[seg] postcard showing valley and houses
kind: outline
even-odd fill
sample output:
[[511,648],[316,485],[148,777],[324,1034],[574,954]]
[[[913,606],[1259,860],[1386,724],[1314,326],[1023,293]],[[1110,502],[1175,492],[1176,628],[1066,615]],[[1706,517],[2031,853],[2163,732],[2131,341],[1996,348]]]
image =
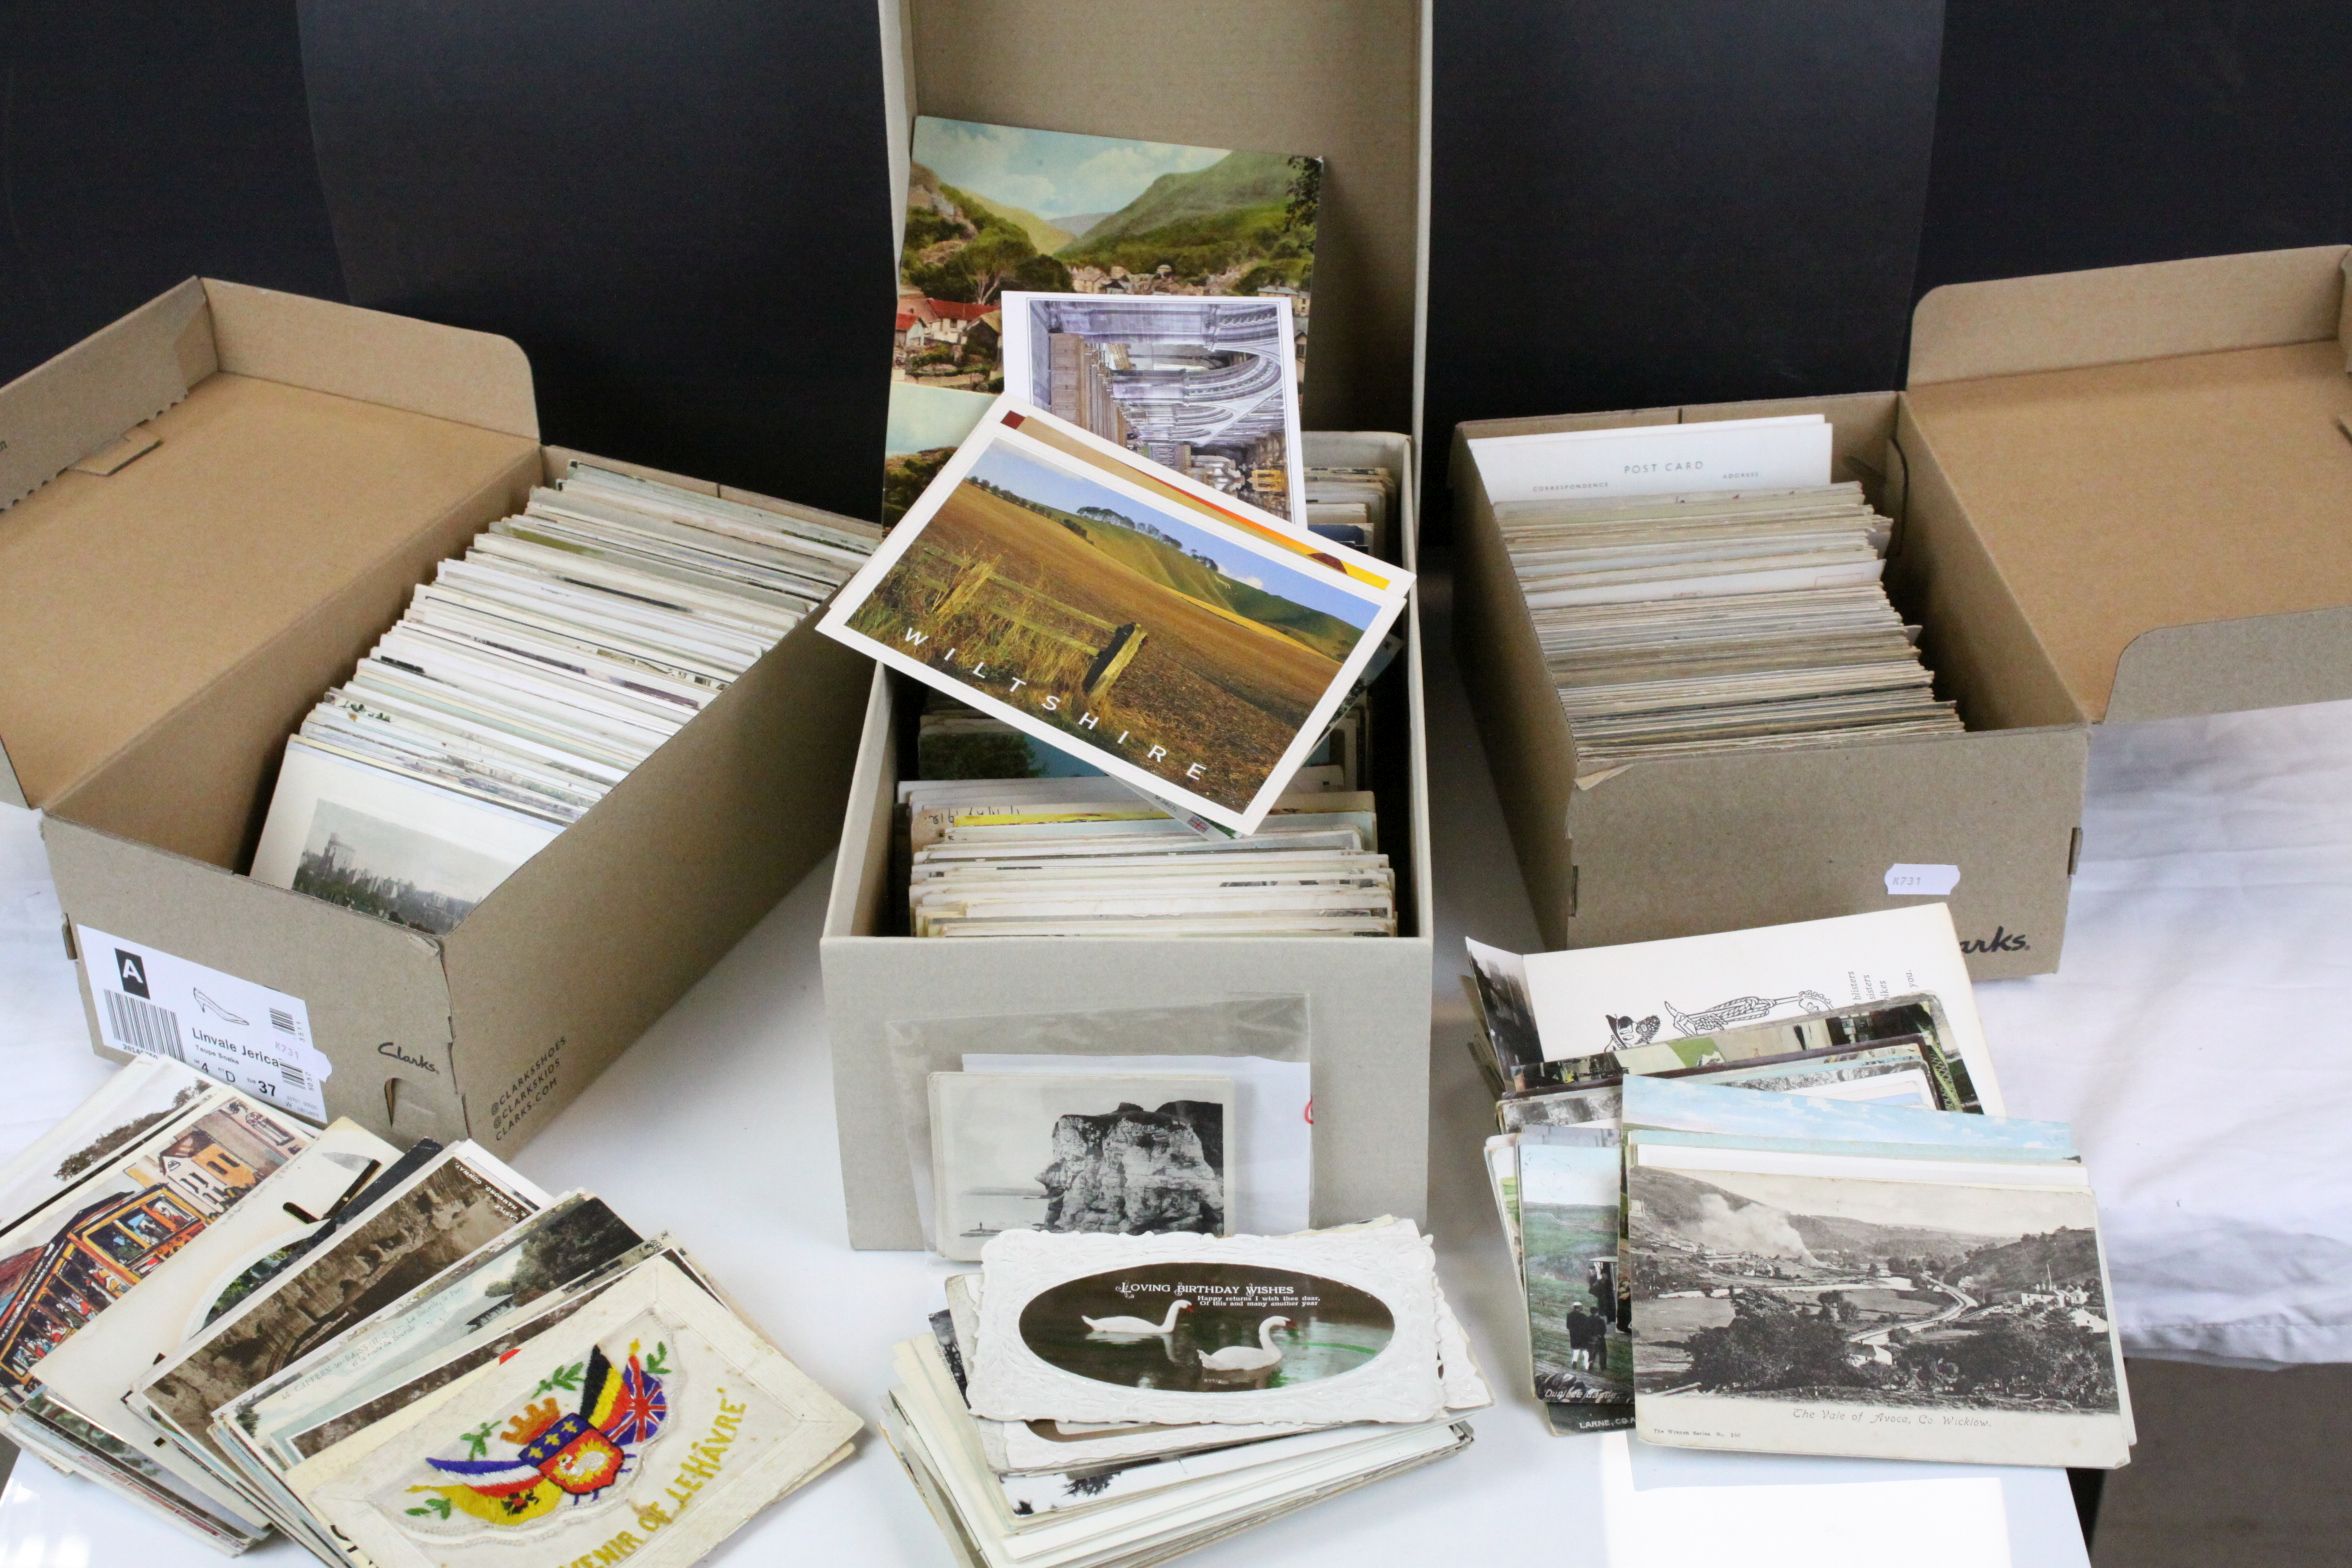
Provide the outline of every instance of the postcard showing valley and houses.
[[[893,344],[883,520],[892,523],[908,509],[1005,385],[1006,290],[1099,296],[1107,303],[1140,297],[1227,296],[1286,301],[1295,377],[1303,378],[1322,167],[1317,158],[1028,129],[923,116],[914,124]],[[1162,459],[1189,434],[1167,424],[1171,405],[1153,396],[1151,379],[1106,368],[1106,389],[1129,408],[1122,415],[1134,451],[1156,446]],[[1253,503],[1267,502],[1264,462],[1202,462],[1203,472],[1222,467],[1218,488],[1251,490]]]

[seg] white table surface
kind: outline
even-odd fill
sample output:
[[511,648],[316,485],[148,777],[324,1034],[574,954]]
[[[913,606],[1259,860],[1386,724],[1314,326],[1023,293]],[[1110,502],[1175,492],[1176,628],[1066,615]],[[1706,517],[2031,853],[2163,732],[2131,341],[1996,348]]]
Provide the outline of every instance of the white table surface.
[[[2063,974],[1979,989],[2012,1111],[2075,1120],[2101,1193],[2121,1320],[2140,1349],[2273,1359],[2352,1359],[2352,1171],[2333,1157],[2352,1097],[2352,970],[2343,939],[2352,932],[2352,706],[2140,727],[2100,738]],[[1439,961],[1433,1020],[1432,1221],[1445,1280],[1502,1402],[1476,1418],[1471,1452],[1246,1534],[1187,1560],[1216,1566],[1564,1560],[1637,1566],[1800,1563],[1805,1568],[2086,1568],[2064,1473],[1703,1455],[1647,1448],[1624,1437],[1551,1438],[1524,1388],[1525,1320],[1477,1157],[1492,1111],[1462,1046],[1470,1024],[1457,984],[1461,935],[1532,946],[1533,925],[1439,623],[1430,638]],[[820,867],[515,1162],[546,1189],[592,1188],[638,1225],[677,1234],[810,1374],[869,1418],[880,1405],[893,1341],[920,1333],[950,1266],[921,1254],[854,1253],[845,1241],[816,943],[829,867]],[[31,815],[0,810],[0,1155],[23,1144],[70,1108],[110,1070],[90,1054]],[[887,1447],[869,1431],[852,1460],[755,1522],[715,1562],[945,1566],[951,1559]],[[100,1490],[26,1460],[0,1496],[0,1568],[162,1568],[212,1555]],[[286,1566],[310,1559],[278,1541],[253,1560]]]

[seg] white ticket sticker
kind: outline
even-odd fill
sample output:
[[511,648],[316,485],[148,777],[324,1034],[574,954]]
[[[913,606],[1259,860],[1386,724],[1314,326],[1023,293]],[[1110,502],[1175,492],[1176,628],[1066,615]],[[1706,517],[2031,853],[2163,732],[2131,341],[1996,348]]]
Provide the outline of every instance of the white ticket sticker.
[[306,1004],[299,998],[78,923],[75,932],[104,1042],[120,1050],[168,1058],[301,1116],[324,1122],[323,1080],[333,1071],[330,1060],[313,1045]]
[[1960,880],[1959,867],[1949,864],[1894,863],[1885,872],[1885,889],[1888,896],[1942,897],[1950,895]]

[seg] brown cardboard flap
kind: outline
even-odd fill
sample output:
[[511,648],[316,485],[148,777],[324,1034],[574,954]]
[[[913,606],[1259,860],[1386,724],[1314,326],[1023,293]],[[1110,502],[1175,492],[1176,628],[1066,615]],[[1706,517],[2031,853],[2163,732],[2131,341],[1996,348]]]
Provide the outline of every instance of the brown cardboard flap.
[[250,286],[205,279],[220,371],[288,384],[538,441],[538,423],[530,365],[519,346],[507,338]]
[[2120,658],[2106,720],[2124,722],[2336,700],[2352,696],[2352,605],[2332,609],[2154,628],[2133,639]]
[[909,112],[1016,126],[1324,158],[1303,419],[1308,427],[1409,429],[1414,406],[1424,208],[1421,111],[1426,12],[1422,0],[1189,0],[1184,5],[1118,6],[1128,23],[1106,23],[1102,0],[902,0],[905,54],[885,67],[901,73]]
[[[2307,614],[2352,606],[2352,446],[2340,424],[2352,410],[2352,385],[2336,338],[2340,268],[2299,251],[2275,268],[2248,268],[2258,300],[2229,314],[2242,323],[2262,315],[2281,333],[2319,327],[2328,335],[2266,346],[2087,365],[2079,368],[1932,383],[1908,393],[1912,421],[2084,719],[2107,717],[2127,647],[2160,628],[2277,617],[2259,631],[2158,639],[2132,660],[2125,712],[2151,715],[2352,695],[2352,638],[2341,635],[2342,618]],[[2282,272],[2316,292],[2299,317],[2283,308]],[[2202,670],[2193,661],[2242,653],[2266,661],[2248,669]]]
[[[65,472],[0,516],[0,731],[29,802],[39,806],[67,793],[130,742],[385,561],[537,451],[517,436],[226,372],[209,377],[152,422],[158,445],[112,475]],[[342,636],[372,636],[373,627],[341,627]]]
[[[528,364],[515,344],[497,337],[240,285],[191,279],[0,390],[0,799],[47,806],[214,681],[437,531],[536,453],[536,416]],[[212,834],[170,847],[213,859]]]
[[0,511],[11,506],[76,463],[116,443],[130,429],[179,401],[191,386],[215,369],[204,288],[192,278],[0,389]]
[[1948,382],[2351,337],[2345,327],[2344,274],[2348,248],[2334,245],[1943,286],[1927,294],[1916,307],[1907,385],[1913,390]]

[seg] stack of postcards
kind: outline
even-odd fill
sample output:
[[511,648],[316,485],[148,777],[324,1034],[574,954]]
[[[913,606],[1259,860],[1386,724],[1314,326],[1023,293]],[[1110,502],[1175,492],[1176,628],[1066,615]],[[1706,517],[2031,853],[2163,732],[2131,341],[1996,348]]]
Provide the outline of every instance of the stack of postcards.
[[1396,932],[1395,879],[1387,855],[1378,849],[1374,798],[1369,791],[1303,792],[1282,796],[1259,832],[1237,837],[1205,836],[1113,779],[1015,780],[903,782],[911,935],[945,937],[1106,935],[1377,936]]
[[987,1244],[980,1273],[955,1276],[930,1334],[900,1344],[883,1428],[961,1561],[976,1568],[1117,1568],[1157,1562],[1311,1503],[1465,1449],[1472,1435],[1460,1417],[1490,1400],[1436,1280],[1431,1245],[1408,1221],[1391,1220],[1287,1236],[1107,1235],[1007,1232]]
[[278,1527],[328,1563],[441,1568],[508,1561],[519,1530],[552,1562],[619,1553],[650,1563],[689,1564],[776,1499],[845,1456],[859,1423],[749,1325],[673,1242],[643,1235],[584,1192],[550,1198],[476,1146],[421,1143],[404,1153],[345,1120],[316,1132],[152,1058],[128,1067],[2,1176],[11,1224],[0,1240],[9,1434],[30,1451],[129,1496],[218,1546],[239,1551]]
[[433,932],[444,931],[712,701],[857,569],[881,536],[870,525],[784,513],[576,463],[557,486],[534,488],[523,514],[498,521],[415,592],[407,612],[341,685],[329,691],[289,740],[252,876]]
[[1314,533],[1366,554],[1390,560],[1395,555],[1393,520],[1396,513],[1396,477],[1391,470],[1375,467],[1308,466],[1305,471],[1306,497],[1305,521]]
[[[1367,715],[1361,695],[1399,645],[1387,633],[1406,605],[1412,576],[1315,527],[1262,511],[1008,393],[999,399],[823,616],[819,629],[946,696],[922,716],[915,778],[900,783],[911,934],[941,937],[1116,935],[1395,935],[1394,873],[1379,848],[1365,762]],[[1328,530],[1381,545],[1393,488],[1359,470],[1324,472]]]
[[[2125,1464],[2134,1434],[2090,1183],[2065,1126],[2004,1119],[1949,917],[1935,907],[1527,959],[1472,943],[1472,970],[1485,1038],[1475,1046],[1501,1096],[1485,1159],[1527,1301],[1532,1381],[1557,1433],[1630,1426],[1662,1445],[1847,1456],[2103,1467]],[[1594,998],[1610,1049],[1555,1057],[1551,1041],[1590,1042],[1578,1024]],[[1933,988],[1835,1006],[1829,986],[1868,997],[1894,977]],[[1757,986],[1684,1012],[1670,998],[1710,995]]]
[[1471,442],[1497,526],[1576,740],[1579,769],[1587,772],[1645,758],[1958,731],[1954,704],[1937,700],[1912,627],[1889,602],[1881,577],[1892,528],[1852,482],[1830,483],[1832,429],[1819,414],[1490,437]]

